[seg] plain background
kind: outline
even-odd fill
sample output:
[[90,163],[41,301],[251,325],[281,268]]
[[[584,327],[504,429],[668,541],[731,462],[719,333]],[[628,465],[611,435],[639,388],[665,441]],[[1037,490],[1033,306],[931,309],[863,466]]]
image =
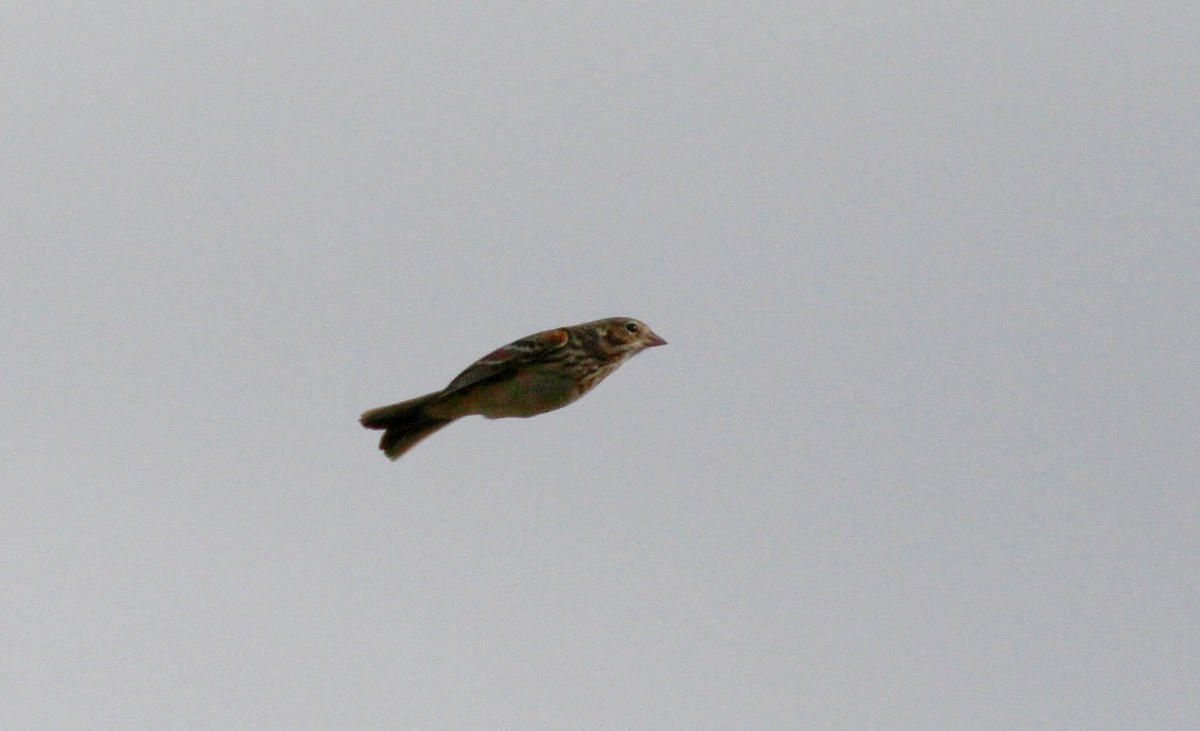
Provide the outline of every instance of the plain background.
[[[1192,729],[1200,715],[1200,32],[1200,4],[1189,2],[838,3],[14,3],[0,11],[3,380],[0,384],[0,725],[7,729]],[[355,421],[362,410],[437,389],[484,352],[534,331],[611,315],[640,317],[671,343],[637,357],[576,406],[531,420],[462,420],[393,465]]]

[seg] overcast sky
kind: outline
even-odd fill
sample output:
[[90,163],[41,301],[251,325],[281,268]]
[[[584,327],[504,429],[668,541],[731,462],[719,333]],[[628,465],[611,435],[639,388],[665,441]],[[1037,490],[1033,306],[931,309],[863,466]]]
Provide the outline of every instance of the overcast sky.
[[[0,727],[7,729],[1194,729],[1200,709],[1200,4],[1189,2],[838,2],[772,3],[15,3],[0,11],[0,325],[5,376],[0,381]],[[530,332],[612,315],[639,317],[671,343],[637,357],[576,405],[531,420],[462,419],[392,464],[356,420],[361,410],[439,389],[478,356]]]

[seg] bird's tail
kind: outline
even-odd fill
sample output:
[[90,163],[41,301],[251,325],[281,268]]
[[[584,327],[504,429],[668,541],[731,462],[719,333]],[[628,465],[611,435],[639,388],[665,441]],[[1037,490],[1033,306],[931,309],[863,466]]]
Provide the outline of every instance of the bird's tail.
[[366,428],[384,430],[379,446],[389,459],[396,460],[420,441],[450,423],[453,419],[432,417],[427,414],[426,408],[437,401],[442,395],[438,392],[407,401],[370,410],[361,415],[360,422]]

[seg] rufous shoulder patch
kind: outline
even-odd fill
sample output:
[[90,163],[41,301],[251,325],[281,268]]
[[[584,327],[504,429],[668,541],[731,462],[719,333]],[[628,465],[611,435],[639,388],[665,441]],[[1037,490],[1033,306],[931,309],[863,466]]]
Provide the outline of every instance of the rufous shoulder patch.
[[546,345],[555,346],[561,346],[566,344],[569,339],[569,334],[564,328],[543,332],[541,339]]

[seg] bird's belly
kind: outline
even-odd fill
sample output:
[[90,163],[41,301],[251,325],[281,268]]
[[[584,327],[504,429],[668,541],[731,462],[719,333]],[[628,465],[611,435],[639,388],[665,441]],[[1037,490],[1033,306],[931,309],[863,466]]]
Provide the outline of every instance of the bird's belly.
[[512,377],[499,382],[484,385],[469,395],[471,411],[489,418],[530,417],[566,406],[580,395],[575,383],[572,379],[549,374],[530,371],[520,371]]

